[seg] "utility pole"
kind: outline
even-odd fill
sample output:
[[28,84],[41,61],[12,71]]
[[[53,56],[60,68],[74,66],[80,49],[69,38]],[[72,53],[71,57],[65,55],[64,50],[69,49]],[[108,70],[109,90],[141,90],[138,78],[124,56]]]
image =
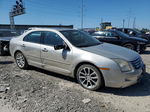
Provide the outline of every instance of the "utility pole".
[[130,26],[130,17],[129,15],[128,22],[128,29]]
[[134,17],[133,26],[134,29],[136,26],[136,17]]
[[15,26],[14,17],[17,16],[24,14],[25,14],[25,8],[24,4],[22,0],[17,0],[15,5],[13,7],[9,14],[10,20],[10,26],[11,30],[15,30]]
[[101,18],[100,29],[102,29],[103,18]]
[[125,19],[123,19],[123,29],[125,26]]
[[103,18],[101,18],[101,23],[103,23]]
[[132,12],[130,8],[129,10],[129,14],[128,19],[128,27],[129,29],[130,25],[131,13]]
[[83,29],[84,19],[84,1],[82,0],[81,9],[81,29]]

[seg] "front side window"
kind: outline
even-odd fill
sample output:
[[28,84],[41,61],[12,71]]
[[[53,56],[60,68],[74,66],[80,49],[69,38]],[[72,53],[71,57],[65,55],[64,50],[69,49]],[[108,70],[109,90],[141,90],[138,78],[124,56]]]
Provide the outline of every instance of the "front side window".
[[23,41],[34,43],[40,43],[42,32],[36,31],[37,32],[33,32],[24,37]]
[[53,32],[45,32],[44,35],[45,33],[44,41],[44,45],[48,45],[52,46],[57,45],[62,45],[63,43],[63,39],[57,34]]
[[129,35],[120,31],[115,31],[117,35],[121,36],[122,37],[129,37]]
[[118,35],[116,33],[112,32],[106,32],[106,36],[109,37],[116,37]]

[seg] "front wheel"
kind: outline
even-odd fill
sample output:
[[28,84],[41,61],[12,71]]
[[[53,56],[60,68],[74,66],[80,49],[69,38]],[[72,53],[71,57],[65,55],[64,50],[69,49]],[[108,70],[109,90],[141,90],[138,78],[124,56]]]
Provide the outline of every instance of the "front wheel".
[[17,52],[15,55],[15,58],[17,66],[22,69],[27,69],[28,65],[28,64],[25,57],[24,56],[21,52]]
[[122,46],[132,50],[135,50],[135,46],[133,44],[129,43],[125,44]]
[[77,76],[77,79],[81,86],[89,90],[96,90],[100,88],[103,84],[103,79],[99,71],[96,67],[93,66],[88,64],[85,64],[83,65],[78,68],[76,76]]
[[146,49],[146,45],[140,45],[140,54],[144,53]]

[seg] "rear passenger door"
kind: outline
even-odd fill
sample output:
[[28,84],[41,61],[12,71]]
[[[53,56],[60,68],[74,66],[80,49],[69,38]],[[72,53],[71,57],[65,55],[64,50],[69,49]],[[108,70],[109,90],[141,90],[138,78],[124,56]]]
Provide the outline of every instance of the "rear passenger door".
[[30,33],[24,37],[23,42],[21,45],[23,54],[24,54],[28,61],[28,63],[39,66],[41,66],[42,62],[41,64],[41,51],[40,46],[41,48],[41,42],[42,32],[40,31],[35,31]]

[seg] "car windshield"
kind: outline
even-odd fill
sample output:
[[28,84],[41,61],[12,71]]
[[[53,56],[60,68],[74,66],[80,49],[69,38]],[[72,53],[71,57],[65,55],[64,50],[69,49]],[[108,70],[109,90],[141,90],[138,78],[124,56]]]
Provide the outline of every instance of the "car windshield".
[[133,29],[134,32],[138,34],[142,34],[139,30],[135,29]]
[[15,32],[11,31],[0,31],[0,37],[10,37],[17,36],[19,35]]
[[72,44],[77,47],[86,47],[93,46],[101,44],[102,43],[95,38],[91,36],[86,33],[82,32],[84,31],[74,30],[66,30],[68,31],[64,30],[66,31],[61,31],[61,32],[70,42]]

